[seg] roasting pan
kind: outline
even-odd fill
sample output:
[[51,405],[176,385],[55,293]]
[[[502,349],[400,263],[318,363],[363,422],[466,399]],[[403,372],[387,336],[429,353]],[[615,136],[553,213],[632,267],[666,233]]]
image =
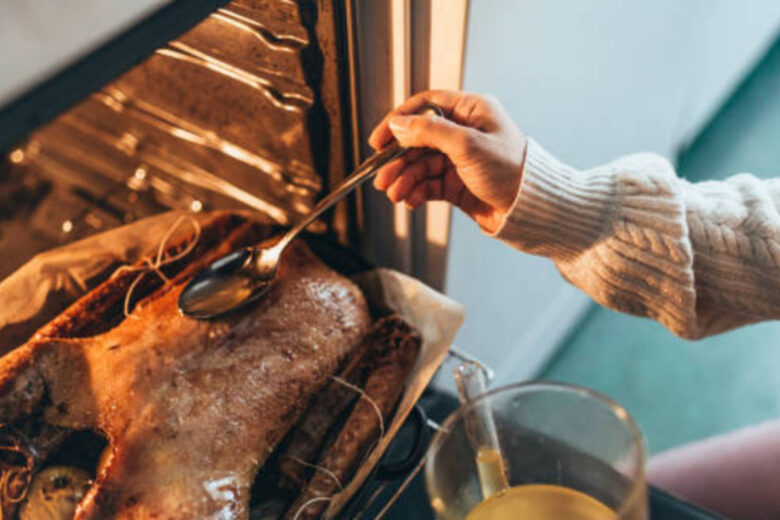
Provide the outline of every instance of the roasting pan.
[[[367,508],[385,505],[387,500],[382,492],[394,481],[402,479],[419,466],[430,438],[425,411],[416,403],[411,409],[404,425],[391,439],[389,447],[359,488],[341,509],[336,517],[341,520],[349,520],[369,517],[365,515]],[[72,432],[47,458],[42,467],[57,466],[73,466],[93,471],[107,443],[103,437],[90,431]],[[366,260],[357,252],[324,235],[305,232],[302,237],[314,254],[332,269],[348,277],[353,277],[375,269],[374,265]],[[0,428],[0,435],[10,435],[28,442],[21,434],[8,425]],[[388,313],[384,308],[370,308],[375,320]],[[396,415],[398,411],[394,410],[392,416]]]

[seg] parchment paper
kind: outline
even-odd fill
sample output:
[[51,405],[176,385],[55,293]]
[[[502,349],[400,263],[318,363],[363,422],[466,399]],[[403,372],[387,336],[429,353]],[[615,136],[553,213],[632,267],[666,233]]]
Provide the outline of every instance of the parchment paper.
[[407,385],[392,421],[385,435],[360,467],[350,483],[338,494],[334,496],[324,516],[326,520],[335,517],[362,485],[380,459],[445,358],[457,332],[465,317],[465,310],[461,305],[415,279],[393,270],[380,268],[360,275],[355,280],[371,303],[385,306],[398,314],[422,335],[422,343],[417,362],[407,380]]
[[[38,255],[0,283],[0,354],[4,354],[24,342],[41,326],[53,318],[84,293],[102,281],[120,265],[133,263],[157,248],[162,239],[184,212],[170,212],[141,220]],[[419,331],[422,337],[422,348],[396,412],[384,436],[343,491],[334,496],[324,518],[333,518],[361,486],[384,453],[445,357],[465,314],[462,306],[413,278],[389,269],[377,269],[362,274],[355,278],[371,304],[394,311]],[[192,225],[184,222],[171,237],[171,243],[193,232]],[[212,215],[187,213],[202,222]]]
[[[186,212],[169,212],[141,220],[73,243],[38,254],[0,283],[0,356],[24,342],[40,327],[55,317],[80,296],[98,284],[121,265],[133,263],[159,246],[160,241],[182,215],[186,214],[202,223],[213,214],[204,215]],[[193,226],[187,222],[183,222],[170,239],[171,244],[193,232]]]

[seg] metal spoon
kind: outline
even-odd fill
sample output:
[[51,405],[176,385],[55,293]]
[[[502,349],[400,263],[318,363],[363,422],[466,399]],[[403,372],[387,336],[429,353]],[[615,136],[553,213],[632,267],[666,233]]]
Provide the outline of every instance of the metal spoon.
[[[280,258],[284,250],[294,238],[325,211],[373,175],[380,167],[404,154],[408,150],[395,143],[371,156],[357,167],[354,173],[343,181],[336,189],[319,201],[306,217],[294,226],[273,246],[266,248],[257,246],[246,248],[227,255],[214,262],[195,277],[180,294],[178,305],[180,310],[184,315],[198,319],[210,319],[229,312],[258,299],[266,293],[276,274]],[[427,106],[419,113],[443,116],[441,109],[434,106]]]

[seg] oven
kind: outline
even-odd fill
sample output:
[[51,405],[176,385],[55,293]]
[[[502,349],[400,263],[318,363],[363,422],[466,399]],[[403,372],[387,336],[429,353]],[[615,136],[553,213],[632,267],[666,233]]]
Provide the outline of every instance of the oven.
[[[456,88],[460,86],[467,10],[466,0],[197,0],[181,1],[147,0],[129,3],[78,0],[66,3],[4,2],[0,9],[0,183],[0,250],[7,251],[0,262],[0,279],[40,251],[169,209],[208,210],[226,208],[249,208],[284,226],[296,220],[368,153],[365,136],[384,113],[413,92],[428,88]],[[358,250],[370,261],[405,271],[436,288],[443,288],[450,209],[436,202],[413,214],[401,206],[393,207],[378,194],[364,188],[338,205],[319,224],[317,229]]]
[[[151,0],[108,3],[94,0],[36,3],[14,0],[0,4],[0,252],[0,280],[42,252],[170,210],[201,212],[224,209],[249,211],[283,227],[295,222],[370,153],[365,139],[377,120],[416,90],[460,87],[468,8],[467,0]],[[364,188],[346,198],[308,229],[378,266],[394,267],[440,290],[444,285],[450,215],[448,206],[437,202],[413,213],[387,202],[383,195]],[[386,510],[420,465],[427,428],[425,414],[418,405],[384,463],[342,512],[341,518],[365,518]]]

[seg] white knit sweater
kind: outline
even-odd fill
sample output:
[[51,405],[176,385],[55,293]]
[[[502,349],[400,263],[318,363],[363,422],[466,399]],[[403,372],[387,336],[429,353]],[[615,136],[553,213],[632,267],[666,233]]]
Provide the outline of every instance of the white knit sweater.
[[686,338],[699,338],[756,321],[780,318],[780,179],[763,181],[744,173],[722,182],[691,183],[679,178],[668,161],[656,154],[635,154],[587,171],[579,171],[559,161],[530,139],[521,185],[514,204],[495,236],[521,250],[553,259],[563,276],[606,307],[657,320],[676,334]]

